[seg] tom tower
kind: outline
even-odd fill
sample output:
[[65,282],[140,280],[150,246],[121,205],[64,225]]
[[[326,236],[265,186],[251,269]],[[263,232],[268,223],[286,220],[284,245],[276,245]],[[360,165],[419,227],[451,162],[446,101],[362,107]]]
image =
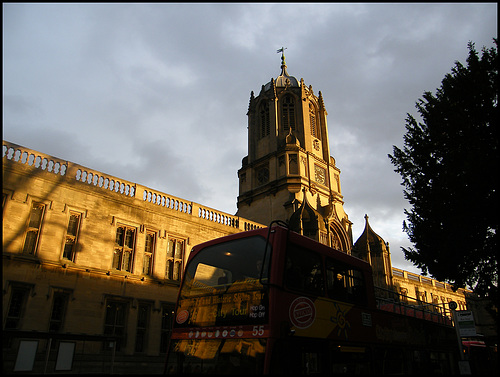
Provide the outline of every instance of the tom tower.
[[327,113],[321,91],[315,96],[312,86],[306,87],[303,78],[299,80],[288,74],[283,48],[277,51],[282,53],[281,60],[281,72],[279,76],[262,86],[258,97],[251,92],[248,113],[248,155],[242,159],[242,168],[238,171],[239,183],[238,210],[237,215],[266,225],[275,220],[287,221],[293,230],[328,245],[349,253],[352,246],[352,224],[344,210],[340,181],[340,171],[330,153],[327,123]]

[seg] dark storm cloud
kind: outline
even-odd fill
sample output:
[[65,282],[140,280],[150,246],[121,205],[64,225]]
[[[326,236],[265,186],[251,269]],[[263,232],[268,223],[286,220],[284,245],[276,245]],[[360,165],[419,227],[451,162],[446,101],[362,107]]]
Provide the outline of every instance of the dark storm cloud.
[[497,31],[497,5],[476,3],[368,4],[305,3],[137,4],[3,4],[4,80],[4,139],[131,181],[230,213],[235,213],[238,190],[237,172],[247,151],[247,112],[250,92],[259,93],[261,86],[280,73],[280,55],[275,51],[284,45],[289,73],[322,93],[327,110],[331,152],[341,170],[341,181],[346,211],[353,224],[353,238],[357,239],[363,230],[365,213],[369,214],[371,227],[391,244],[393,265],[409,269],[398,247],[410,245],[401,230],[405,206],[400,179],[387,158],[394,145],[401,145],[407,111],[415,115],[415,103],[425,90],[434,91],[456,60],[465,62],[468,41],[476,42],[476,47],[491,46]]

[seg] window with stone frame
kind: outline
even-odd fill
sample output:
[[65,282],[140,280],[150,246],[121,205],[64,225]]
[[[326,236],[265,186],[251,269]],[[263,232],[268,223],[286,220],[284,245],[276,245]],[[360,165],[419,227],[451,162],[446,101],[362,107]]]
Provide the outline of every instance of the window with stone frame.
[[135,352],[139,352],[141,353],[146,351],[147,338],[149,326],[151,308],[151,304],[142,302],[138,304],[137,311],[137,324],[136,331],[135,348]]
[[262,138],[269,135],[270,133],[270,119],[269,106],[266,102],[262,102],[259,108],[260,128],[260,135],[259,133],[260,138]]
[[312,103],[309,103],[309,109],[310,127],[311,135],[316,138],[320,138],[319,126],[316,121],[317,119],[315,107]]
[[64,249],[63,254],[63,258],[75,262],[76,248],[79,232],[80,225],[82,214],[78,212],[70,211],[70,215],[66,232]]
[[11,292],[9,302],[7,309],[6,316],[4,322],[4,329],[19,329],[21,324],[22,319],[24,315],[25,310],[27,301],[30,291],[32,287],[28,285],[22,284],[13,283],[10,288]]
[[282,113],[282,123],[284,131],[289,131],[290,127],[295,132],[295,103],[294,99],[291,95],[287,95],[282,98],[282,107],[281,105]]
[[143,261],[143,274],[146,275],[152,276],[153,272],[153,266],[154,256],[156,248],[156,232],[147,229],[146,234],[145,243],[145,247]]
[[135,254],[135,241],[137,230],[136,228],[124,225],[118,225],[116,233],[113,259],[113,263],[112,267],[117,270],[131,272]]
[[106,303],[106,307],[104,327],[104,335],[109,335],[117,337],[116,347],[116,351],[120,351],[126,344],[126,325],[128,310],[128,302],[123,301],[119,300],[107,299]]
[[162,309],[161,307],[162,313],[161,328],[160,351],[162,353],[166,353],[167,351],[172,331],[173,319],[175,308],[174,304],[162,304]]
[[165,278],[169,280],[180,281],[182,276],[183,261],[184,255],[185,245],[186,241],[183,239],[172,237],[168,238],[167,254],[166,267],[166,271]]
[[23,253],[31,255],[35,255],[38,247],[40,236],[40,232],[44,214],[45,210],[45,204],[38,202],[33,201],[31,204],[31,207],[28,225],[26,232],[24,244],[23,249]]
[[49,322],[49,332],[60,332],[63,330],[63,326],[69,300],[70,295],[70,291],[59,289],[55,289],[53,296],[51,314]]

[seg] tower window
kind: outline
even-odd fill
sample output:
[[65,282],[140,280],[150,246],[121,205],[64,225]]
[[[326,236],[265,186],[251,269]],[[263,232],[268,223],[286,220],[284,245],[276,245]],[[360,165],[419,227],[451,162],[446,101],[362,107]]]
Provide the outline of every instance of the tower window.
[[260,118],[260,135],[258,135],[262,138],[269,135],[270,133],[270,120],[269,107],[267,103],[263,102],[260,106],[259,116]]
[[282,122],[284,131],[288,131],[290,128],[295,131],[295,116],[294,101],[293,97],[289,95],[283,97],[282,108]]
[[313,137],[320,138],[318,125],[316,123],[316,113],[314,105],[311,103],[309,103],[309,110],[310,124],[310,128],[311,134]]

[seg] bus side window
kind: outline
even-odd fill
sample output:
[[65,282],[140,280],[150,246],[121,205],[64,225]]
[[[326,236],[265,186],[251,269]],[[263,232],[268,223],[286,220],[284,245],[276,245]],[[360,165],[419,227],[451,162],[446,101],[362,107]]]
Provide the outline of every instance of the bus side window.
[[360,304],[366,304],[366,289],[361,271],[346,265],[337,262],[331,259],[327,258],[326,262],[327,288],[328,297],[337,300]]
[[300,248],[296,245],[290,244],[287,250],[285,272],[285,284],[287,288],[299,290],[314,295],[324,295],[323,263],[320,255],[310,250]]
[[327,259],[326,265],[327,279],[327,293],[330,298],[342,301],[346,301],[348,297],[347,296],[347,291],[346,278],[344,269],[342,269],[331,260]]

